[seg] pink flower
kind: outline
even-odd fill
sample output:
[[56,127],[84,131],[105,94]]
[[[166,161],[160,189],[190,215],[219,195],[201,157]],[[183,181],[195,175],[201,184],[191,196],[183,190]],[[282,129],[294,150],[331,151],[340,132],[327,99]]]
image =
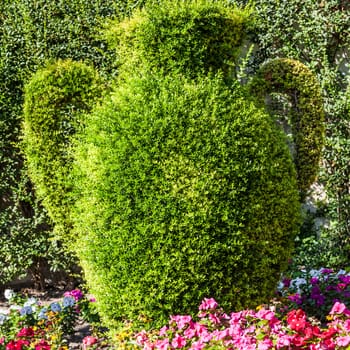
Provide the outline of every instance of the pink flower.
[[273,349],[273,343],[271,339],[268,338],[264,340],[263,341],[258,343],[258,350],[266,350]]
[[98,339],[96,337],[90,336],[86,336],[83,340],[83,348],[86,349],[87,349],[87,347],[91,346],[97,343]]
[[185,346],[186,345],[186,341],[185,338],[184,338],[179,335],[177,333],[172,341],[171,345],[175,348],[181,348]]
[[277,349],[286,348],[284,347],[289,347],[291,343],[291,336],[286,334],[282,334],[284,333],[280,334],[279,334],[277,339],[277,343],[276,345]]
[[196,331],[193,325],[194,324],[190,325],[184,332],[184,335],[186,339],[191,339],[196,336]]
[[209,319],[213,324],[217,325],[221,323],[220,320],[216,314],[209,314]]
[[195,342],[194,342],[191,346],[190,350],[201,350],[205,347],[205,343],[204,345],[201,341],[197,341]]
[[346,308],[345,304],[339,302],[335,302],[335,303],[332,308],[329,314],[331,315],[334,314],[340,314],[345,313],[343,312],[347,309]]
[[159,336],[163,336],[166,335],[167,330],[168,332],[169,327],[165,326],[163,326],[159,331]]
[[201,336],[203,334],[207,333],[207,329],[206,326],[197,322],[196,321],[193,325],[194,329],[196,330],[196,334],[199,336]]
[[210,298],[204,298],[202,302],[199,307],[199,310],[212,310],[217,308],[218,304],[215,300],[216,299]]
[[168,349],[170,345],[169,343],[169,339],[165,338],[167,339],[158,340],[156,341],[155,348],[161,350],[166,350]]
[[147,340],[148,342],[148,335],[146,331],[144,330],[140,331],[136,336],[136,341],[139,345],[143,345]]
[[350,336],[339,336],[336,340],[336,344],[339,346],[343,346],[344,347],[350,344]]
[[175,316],[171,316],[170,318],[170,322],[174,321],[179,329],[181,330],[182,329],[186,326],[191,322],[192,318],[191,316],[185,316],[177,315]]

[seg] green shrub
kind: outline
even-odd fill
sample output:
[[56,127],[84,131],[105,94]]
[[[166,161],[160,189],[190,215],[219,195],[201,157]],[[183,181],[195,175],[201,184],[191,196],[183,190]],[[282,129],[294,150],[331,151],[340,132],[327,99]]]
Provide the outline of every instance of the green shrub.
[[147,6],[147,11],[137,11],[132,18],[110,24],[106,36],[111,44],[117,47],[119,62],[126,69],[132,71],[139,66],[152,70],[165,73],[176,72],[193,76],[199,73],[221,70],[228,75],[233,73],[245,34],[252,23],[251,12],[249,8],[242,9],[220,2],[200,0],[195,1],[162,1],[161,6],[157,3]]
[[283,134],[264,111],[256,108],[236,82],[225,84],[221,77],[201,77],[194,81],[175,75],[164,77],[144,73],[142,77],[131,77],[119,85],[109,99],[88,118],[88,127],[77,151],[76,167],[83,170],[78,190],[83,195],[76,208],[76,230],[80,236],[77,250],[91,291],[98,298],[100,311],[109,325],[113,324],[113,320],[125,318],[135,321],[140,314],[162,323],[170,313],[185,312],[192,313],[202,298],[211,296],[219,300],[221,304],[234,309],[257,305],[272,296],[281,271],[287,266],[299,220],[299,205],[294,166]]
[[[37,144],[43,143],[46,151],[34,153],[35,169],[40,169],[40,157],[44,154],[42,171],[54,180],[45,194],[48,208],[53,204],[52,217],[60,214],[59,204],[71,208],[76,242],[74,246],[92,293],[97,297],[99,310],[107,325],[113,328],[122,320],[138,321],[140,317],[150,318],[159,325],[172,313],[192,313],[203,297],[214,297],[225,307],[232,309],[255,306],[266,301],[273,295],[276,284],[291,254],[300,219],[300,206],[296,171],[286,137],[263,107],[232,78],[245,31],[250,24],[249,11],[230,7],[215,1],[165,2],[160,6],[152,5],[120,24],[111,26],[107,36],[119,35],[116,41],[121,73],[110,95],[89,114],[84,115],[86,127],[81,130],[63,128],[62,140],[49,132],[52,147],[46,144],[45,135],[38,135]],[[69,101],[56,99],[62,93],[53,91],[51,104],[38,98],[32,109],[53,116],[48,120],[53,123],[63,115],[69,121]],[[289,85],[288,61],[281,62],[283,90],[302,86],[306,75],[312,92],[318,93],[309,71],[302,69],[292,79],[293,85]],[[73,97],[74,85],[70,79],[61,82],[67,98]],[[71,142],[74,137],[74,168],[70,173],[71,159],[64,145]],[[55,86],[40,77],[39,82],[46,94]],[[318,134],[307,133],[318,147]],[[53,174],[56,159],[61,169],[59,174]],[[89,91],[84,80],[82,93]],[[58,194],[50,190],[56,186],[60,189]],[[319,108],[319,100],[316,94],[315,108]],[[28,96],[38,90],[34,85]],[[45,183],[45,177],[35,182]],[[258,85],[267,83],[263,79]]]
[[250,84],[251,91],[255,94],[264,97],[268,94],[275,92],[287,94],[291,102],[291,107],[289,110],[289,114],[294,144],[294,159],[297,172],[298,186],[301,193],[301,198],[305,197],[311,185],[315,180],[318,173],[323,144],[324,134],[324,113],[320,87],[318,82],[312,72],[304,65],[301,62],[290,59],[276,59],[268,62],[260,69]]
[[82,63],[67,60],[57,62],[37,72],[25,87],[23,138],[23,146],[28,164],[29,175],[35,184],[37,195],[41,199],[54,223],[59,238],[65,239],[64,235],[70,228],[69,209],[72,205],[70,195],[72,185],[70,175],[72,163],[72,157],[70,151],[71,139],[75,132],[84,126],[84,112],[89,112],[102,93],[103,84],[94,69]]

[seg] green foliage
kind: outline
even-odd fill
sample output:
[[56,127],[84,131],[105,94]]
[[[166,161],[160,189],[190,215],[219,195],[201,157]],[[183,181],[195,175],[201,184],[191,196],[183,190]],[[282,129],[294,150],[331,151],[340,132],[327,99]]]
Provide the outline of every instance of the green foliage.
[[[318,180],[324,187],[326,192],[327,218],[330,223],[321,234],[321,240],[316,242],[315,252],[321,243],[325,250],[336,247],[332,261],[342,261],[341,266],[349,262],[350,213],[349,211],[350,173],[349,138],[350,140],[349,115],[346,111],[345,92],[349,83],[350,41],[350,2],[337,0],[318,1],[310,0],[255,0],[259,23],[256,33],[256,40],[260,47],[257,57],[262,61],[267,58],[284,57],[298,59],[310,68],[316,75],[321,85],[326,117],[325,145],[323,150],[322,165]],[[315,258],[321,258],[322,254],[317,254]],[[299,251],[304,251],[302,245]]]
[[[48,59],[69,58],[77,60],[88,60],[100,69],[101,74],[109,75],[110,70],[115,71],[113,65],[115,53],[109,50],[106,43],[96,37],[100,22],[105,18],[113,15],[116,11],[114,4],[107,0],[95,0],[87,1],[79,0],[57,1],[35,0],[0,0],[0,169],[0,245],[7,248],[0,251],[0,264],[9,267],[0,272],[0,282],[6,282],[20,274],[25,274],[29,266],[35,266],[38,260],[47,259],[52,267],[68,266],[58,243],[50,240],[51,222],[36,197],[31,185],[19,146],[21,120],[23,100],[23,86],[30,78],[33,72],[43,65]],[[118,7],[123,4],[119,0]]]
[[24,135],[23,146],[28,164],[29,174],[35,184],[37,195],[41,199],[49,214],[55,224],[56,234],[63,240],[68,237],[64,236],[70,228],[69,209],[71,205],[70,193],[72,186],[70,174],[72,163],[72,157],[70,151],[72,135],[84,126],[84,118],[83,113],[90,111],[102,94],[103,83],[93,68],[81,63],[67,60],[57,62],[37,72],[25,87],[24,116],[24,123],[23,127]]
[[76,231],[79,236],[78,252],[89,286],[99,302],[99,311],[109,325],[115,326],[114,321],[125,317],[136,322],[140,314],[162,323],[171,313],[185,312],[192,313],[201,298],[212,296],[225,306],[236,309],[255,305],[271,298],[282,269],[286,267],[299,221],[299,206],[295,170],[284,136],[268,114],[255,106],[236,82],[226,84],[221,76],[200,77],[196,80],[185,79],[178,75],[160,76],[141,72],[139,76],[131,76],[117,86],[111,97],[89,117],[88,126],[77,150],[76,168],[82,171],[77,191],[82,196],[76,208]]
[[296,166],[298,182],[298,186],[301,193],[301,197],[304,198],[311,185],[314,181],[318,172],[324,137],[324,113],[320,87],[313,73],[304,65],[297,61],[289,59],[275,59],[267,63],[260,69],[250,85],[250,90],[255,94],[265,97],[267,94],[275,92],[287,94],[291,102],[290,115],[290,119],[294,145],[294,161]]
[[146,11],[138,11],[131,17],[121,22],[111,23],[105,37],[117,48],[119,63],[123,65],[123,69],[132,70],[140,66],[154,71],[166,73],[175,72],[192,76],[204,72],[222,70],[228,75],[234,71],[241,45],[248,29],[252,23],[250,8],[240,9],[222,2],[206,1],[163,1],[160,6],[158,3],[146,6]]

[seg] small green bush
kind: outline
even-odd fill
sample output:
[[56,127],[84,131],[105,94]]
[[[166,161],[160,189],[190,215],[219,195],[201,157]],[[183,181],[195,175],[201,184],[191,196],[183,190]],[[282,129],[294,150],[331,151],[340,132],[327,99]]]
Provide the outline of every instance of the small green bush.
[[76,208],[76,232],[80,235],[78,252],[89,286],[99,302],[99,309],[107,324],[115,326],[114,321],[125,318],[136,321],[139,314],[162,323],[171,313],[184,312],[192,313],[202,298],[212,296],[225,306],[235,309],[256,305],[267,300],[272,296],[281,271],[286,267],[299,221],[299,201],[294,166],[283,134],[264,111],[256,108],[236,82],[226,84],[221,77],[201,77],[194,81],[175,75],[164,77],[144,73],[141,77],[131,77],[119,85],[111,97],[89,117],[87,130],[76,152],[76,168],[83,171],[78,190],[83,195]]
[[72,164],[70,150],[72,135],[84,125],[83,113],[90,111],[102,93],[103,83],[93,68],[81,63],[68,60],[64,61],[60,60],[44,69],[38,71],[25,87],[24,117],[23,130],[23,146],[27,161],[29,174],[35,184],[38,197],[42,200],[51,218],[56,225],[56,233],[69,231],[69,209],[71,205],[70,193],[72,186],[70,175]]

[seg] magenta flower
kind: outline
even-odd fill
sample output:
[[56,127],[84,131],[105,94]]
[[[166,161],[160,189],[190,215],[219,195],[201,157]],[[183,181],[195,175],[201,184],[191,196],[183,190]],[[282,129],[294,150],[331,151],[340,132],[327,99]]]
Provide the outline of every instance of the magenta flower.
[[310,283],[313,285],[317,284],[319,281],[317,277],[313,277],[310,279]]
[[186,326],[192,321],[192,317],[191,316],[187,316],[175,315],[170,317],[170,322],[174,321],[176,324],[178,328],[178,329],[182,329]]
[[64,293],[64,296],[68,297],[69,296],[73,297],[76,301],[78,301],[83,298],[83,294],[81,290],[77,289],[73,289],[75,290],[68,291]]
[[181,336],[177,334],[176,334],[173,340],[172,341],[171,345],[175,348],[183,348],[186,344],[186,339]]
[[349,285],[350,283],[350,276],[348,275],[339,275],[338,277],[340,281],[346,284],[347,285]]
[[212,310],[217,308],[218,304],[215,300],[216,299],[210,298],[204,298],[204,299],[200,305],[199,308],[199,310]]

